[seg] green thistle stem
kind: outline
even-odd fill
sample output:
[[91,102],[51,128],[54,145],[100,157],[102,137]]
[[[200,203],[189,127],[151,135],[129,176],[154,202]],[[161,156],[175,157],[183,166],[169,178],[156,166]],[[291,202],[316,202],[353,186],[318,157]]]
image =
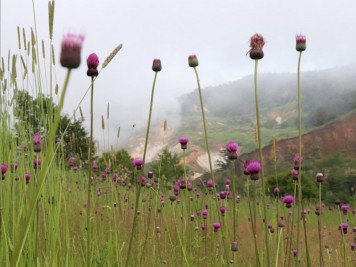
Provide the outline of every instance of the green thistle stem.
[[56,142],[56,133],[59,125],[60,119],[60,113],[63,107],[64,101],[65,96],[68,85],[71,72],[71,69],[68,69],[65,79],[57,110],[51,129],[49,136],[46,156],[43,162],[38,178],[38,183],[33,195],[30,201],[29,208],[27,215],[18,239],[15,245],[14,253],[10,261],[10,266],[18,266],[21,254],[23,250],[26,241],[33,215],[37,205],[37,201],[40,195],[49,170],[55,155],[55,151],[54,149]]
[[[208,137],[206,123],[204,107],[201,89],[199,76],[196,67],[193,67],[196,77],[198,88],[199,96],[201,107],[203,123],[205,142],[206,148],[208,156],[209,166],[211,177],[215,183],[215,181],[214,172],[211,158],[209,145],[208,141]],[[222,236],[222,240],[225,254],[226,260],[228,260],[228,256],[225,241],[225,237],[226,239],[224,228],[221,229]],[[217,214],[219,214],[219,218],[221,221],[222,217],[220,212],[218,204],[215,200],[215,205],[217,210]],[[216,194],[216,190],[214,186],[214,188]]]
[[231,181],[232,185],[232,189],[233,207],[233,241],[237,241],[236,228],[237,230],[237,222],[236,205],[236,190],[234,182],[235,178],[235,162],[236,161],[232,160],[232,177]]
[[91,203],[91,178],[93,175],[92,165],[93,163],[93,118],[94,114],[93,114],[94,92],[94,77],[91,77],[91,88],[90,109],[90,131],[89,144],[89,148],[88,169],[89,177],[88,181],[87,202],[87,253],[86,258],[87,262],[87,266],[90,267],[91,263],[90,254],[91,256],[91,229],[90,225]]
[[[300,230],[301,213],[302,201],[302,189],[301,172],[302,150],[302,116],[301,96],[300,83],[300,65],[301,61],[302,51],[299,52],[298,65],[297,79],[298,91],[298,150],[299,156],[298,177],[298,214],[297,219],[298,217],[297,228],[297,242],[296,247],[299,252]],[[303,222],[304,228],[303,226],[304,231],[306,251],[307,255],[307,267],[311,266],[310,262],[310,258],[307,239],[306,228],[304,223]]]
[[[130,238],[128,251],[125,266],[128,267],[129,265],[132,248],[134,234],[136,229],[137,221],[137,213],[139,202],[141,190],[141,186],[142,185],[138,184],[138,188],[136,196],[136,201],[135,205],[133,222],[131,234]],[[144,147],[143,160],[143,165],[145,165],[145,161],[147,149],[151,120],[153,103],[154,91],[158,72],[155,72],[154,80],[153,83],[152,87],[150,105],[148,121],[146,132],[145,143]],[[143,170],[142,170],[139,175],[139,179],[143,172],[144,168],[143,166]],[[144,248],[143,247],[142,252],[144,252]]]
[[263,193],[262,195],[263,215],[266,222],[265,224],[264,222],[264,230],[266,251],[267,261],[267,266],[270,266],[270,250],[269,243],[267,217],[266,205],[265,194],[264,168],[262,149],[261,138],[260,126],[259,109],[258,87],[257,76],[258,64],[258,60],[255,60],[254,78],[255,100],[256,111],[257,133],[258,140],[259,154],[259,159],[261,164],[261,168],[260,172],[261,176],[262,188]]

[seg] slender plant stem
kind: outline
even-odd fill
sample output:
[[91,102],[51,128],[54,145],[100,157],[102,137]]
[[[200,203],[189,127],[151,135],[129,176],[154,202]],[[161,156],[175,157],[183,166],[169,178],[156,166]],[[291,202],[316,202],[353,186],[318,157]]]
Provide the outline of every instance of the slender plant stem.
[[231,178],[232,185],[232,189],[233,207],[233,241],[237,241],[236,228],[237,230],[237,223],[236,206],[236,194],[235,181],[234,183],[235,177],[235,162],[236,161],[232,160],[232,180]]
[[251,205],[250,189],[249,184],[250,184],[248,180],[247,182],[247,188],[248,202],[249,210],[251,225],[252,230],[254,239],[255,253],[256,262],[256,266],[260,266],[258,250],[257,241],[254,224],[254,220]]
[[94,77],[91,77],[91,88],[90,109],[90,131],[89,144],[88,173],[89,175],[88,180],[87,201],[87,253],[86,257],[87,262],[87,266],[90,267],[91,263],[90,254],[91,256],[91,229],[90,225],[91,207],[91,181],[93,174],[92,163],[93,165],[93,130],[94,102]]
[[[208,137],[206,123],[205,115],[204,106],[201,89],[199,76],[196,67],[194,67],[198,88],[199,96],[201,107],[202,116],[204,132],[205,142],[208,157],[210,173],[214,183],[215,183],[215,179],[210,150],[208,141]],[[225,233],[224,228],[221,228],[222,241],[224,249],[226,260],[228,260],[228,256],[225,241]],[[222,217],[220,213],[219,208],[219,207],[216,201],[215,200],[216,211],[217,209],[217,214],[219,214],[219,218],[221,221]],[[216,189],[214,186],[214,191],[216,194]]]
[[[127,267],[129,266],[131,253],[134,234],[136,229],[137,219],[137,213],[139,202],[141,190],[141,183],[137,184],[138,187],[136,195],[136,200],[134,212],[134,216],[133,221],[131,234],[129,244],[127,256],[125,266]],[[153,103],[154,91],[158,72],[155,72],[155,74],[151,92],[150,106],[149,113],[148,121],[147,125],[145,142],[143,156],[143,165],[145,164],[145,160],[146,156],[149,135],[151,120]],[[141,250],[143,254],[144,252],[144,248]],[[140,172],[139,176],[139,180],[140,178],[141,174]],[[142,172],[144,170],[144,166],[143,168]]]
[[18,266],[20,257],[25,244],[29,229],[36,206],[37,201],[39,197],[45,181],[52,162],[55,155],[53,154],[55,153],[54,149],[56,142],[56,133],[59,125],[60,119],[60,113],[62,109],[66,92],[68,85],[71,72],[71,69],[68,69],[65,79],[58,107],[49,135],[47,150],[46,156],[43,162],[41,170],[39,174],[38,185],[35,190],[30,201],[29,208],[27,215],[17,242],[16,242],[13,256],[10,261],[10,266]]
[[[299,155],[298,178],[298,204],[297,227],[297,241],[296,248],[299,252],[300,230],[301,213],[302,203],[302,184],[301,177],[302,147],[302,111],[301,100],[300,77],[300,66],[302,53],[300,50],[299,54],[298,63],[297,77],[298,95],[298,151]],[[307,244],[308,244],[307,240],[305,240],[306,251],[307,255],[307,267],[311,266],[309,252]],[[305,225],[303,221],[304,236],[307,237]]]
[[283,233],[283,228],[280,228],[279,234],[278,236],[278,240],[276,254],[276,260],[275,267],[278,267],[279,251],[281,237]]
[[267,266],[270,266],[270,249],[269,244],[267,216],[266,206],[265,193],[264,169],[264,167],[262,149],[261,135],[260,128],[259,108],[258,87],[257,73],[258,67],[258,60],[255,60],[254,78],[255,100],[256,111],[257,133],[258,140],[259,154],[259,159],[261,164],[261,168],[260,172],[261,176],[262,190],[263,191],[262,195],[263,215],[266,223],[264,223],[265,246],[266,250]]
[[321,197],[321,187],[322,183],[319,183],[319,210],[320,214],[318,216],[318,225],[319,243],[319,250],[320,262],[320,266],[324,266],[323,257],[322,242],[321,225],[322,208]]

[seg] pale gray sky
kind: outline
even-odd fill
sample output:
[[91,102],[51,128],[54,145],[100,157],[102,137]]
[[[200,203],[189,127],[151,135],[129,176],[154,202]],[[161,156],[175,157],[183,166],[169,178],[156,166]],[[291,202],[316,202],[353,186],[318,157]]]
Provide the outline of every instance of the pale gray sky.
[[[154,105],[153,118],[164,120],[169,109],[177,109],[176,97],[197,88],[193,70],[187,66],[187,57],[191,54],[196,54],[200,60],[199,70],[202,86],[204,87],[236,80],[253,72],[253,63],[247,55],[250,36],[257,32],[266,38],[265,57],[259,64],[259,72],[296,72],[297,56],[295,49],[295,34],[300,33],[307,35],[307,49],[303,56],[302,63],[302,70],[314,70],[346,65],[356,62],[356,14],[356,1],[348,0],[300,0],[296,1],[282,0],[136,0],[56,0],[54,39],[57,60],[59,56],[59,45],[63,35],[69,31],[86,34],[82,52],[82,66],[73,72],[66,100],[65,111],[71,113],[89,85],[89,79],[86,75],[85,59],[92,52],[96,52],[102,61],[119,43],[123,43],[123,48],[98,79],[95,87],[95,112],[96,138],[102,140],[102,134],[100,128],[101,115],[106,114],[106,105],[110,102],[110,126],[115,137],[118,125],[123,135],[131,133],[133,123],[144,126],[146,124],[150,93],[154,74],[151,69],[153,58],[160,58],[162,62],[162,71],[158,75]],[[17,26],[24,27],[28,32],[33,25],[32,0],[1,0],[1,54],[7,56],[8,50],[17,51]],[[39,38],[48,44],[48,18],[47,9],[48,1],[34,0]],[[56,71],[59,84],[63,81],[64,70],[57,63]],[[87,97],[82,106],[85,113],[89,112],[89,100]]]

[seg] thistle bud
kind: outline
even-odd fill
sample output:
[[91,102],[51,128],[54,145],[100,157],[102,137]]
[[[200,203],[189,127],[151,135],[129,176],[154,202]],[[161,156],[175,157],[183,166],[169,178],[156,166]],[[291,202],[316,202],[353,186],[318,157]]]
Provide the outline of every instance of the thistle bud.
[[188,58],[188,62],[189,66],[194,68],[198,66],[199,64],[199,62],[196,55],[190,55]]
[[263,47],[265,44],[264,38],[262,35],[255,33],[250,39],[250,47],[251,47],[248,53],[251,59],[256,60],[262,59],[264,56]]
[[94,53],[93,53],[89,55],[87,59],[87,65],[88,69],[87,72],[87,76],[91,77],[95,77],[98,76],[98,72],[97,68],[99,64],[99,60],[98,56]]
[[61,45],[61,47],[60,62],[62,66],[70,69],[77,68],[78,68],[81,62],[81,52],[82,44],[84,40],[84,36],[79,34],[79,35],[68,33],[63,38]]
[[152,70],[155,72],[157,72],[161,71],[162,68],[160,59],[154,59],[153,61]]
[[297,34],[296,37],[296,50],[300,52],[305,51],[306,49],[306,36],[305,36],[301,34]]

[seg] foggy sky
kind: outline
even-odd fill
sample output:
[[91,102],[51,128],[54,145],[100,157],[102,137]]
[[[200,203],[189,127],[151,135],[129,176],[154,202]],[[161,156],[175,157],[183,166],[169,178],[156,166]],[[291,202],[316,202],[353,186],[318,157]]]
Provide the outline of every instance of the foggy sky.
[[[95,138],[102,141],[101,116],[106,116],[106,105],[110,103],[110,125],[112,139],[116,134],[119,125],[123,136],[132,134],[132,124],[136,123],[138,128],[145,127],[154,73],[151,69],[153,58],[160,58],[162,62],[162,70],[158,75],[154,100],[153,119],[173,121],[178,108],[177,97],[196,88],[196,82],[193,70],[188,67],[187,60],[189,55],[196,54],[200,62],[198,69],[203,87],[221,84],[236,80],[253,73],[253,61],[245,54],[249,49],[249,38],[255,33],[260,33],[266,38],[265,57],[259,64],[259,73],[295,72],[298,54],[295,50],[295,34],[301,33],[307,36],[307,50],[303,53],[302,70],[314,70],[346,65],[356,62],[356,27],[356,1],[308,0],[291,1],[281,0],[257,0],[253,1],[227,0],[57,0],[55,4],[54,35],[57,62],[56,67],[56,75],[60,89],[65,71],[59,66],[58,61],[62,36],[69,31],[86,35],[82,53],[82,63],[79,69],[73,71],[68,90],[64,111],[71,114],[89,85],[90,80],[86,75],[85,59],[92,52],[97,53],[102,62],[118,44],[123,43],[123,48],[110,64],[99,76],[95,85]],[[18,50],[16,26],[24,27],[28,34],[33,25],[32,0],[1,0],[1,55],[6,57],[9,49],[14,52]],[[34,0],[35,4],[38,38],[48,44],[48,25],[47,0]],[[89,98],[87,97],[81,106],[89,122]]]

